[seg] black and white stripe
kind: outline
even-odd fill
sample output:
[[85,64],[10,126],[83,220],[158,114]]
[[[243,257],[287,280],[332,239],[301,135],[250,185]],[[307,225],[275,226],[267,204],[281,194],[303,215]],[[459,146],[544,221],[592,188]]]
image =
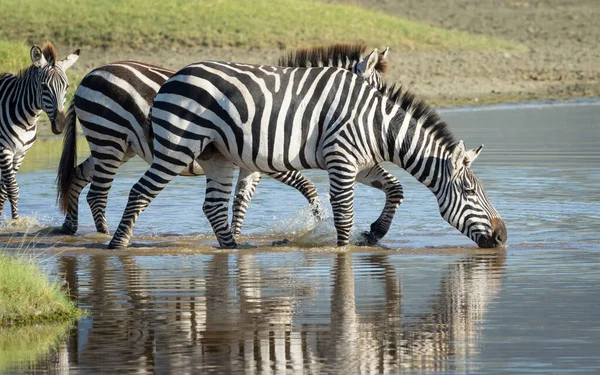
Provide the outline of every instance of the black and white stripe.
[[450,223],[482,247],[499,246],[506,241],[506,230],[500,216],[488,200],[482,184],[475,178],[469,166],[481,149],[466,151],[462,142],[455,142],[445,123],[441,122],[433,110],[401,89],[383,89],[383,94],[352,73],[338,68],[286,68],[223,62],[201,62],[184,67],[162,85],[152,107],[152,124],[155,137],[155,152],[151,167],[131,190],[128,203],[117,231],[109,244],[109,248],[127,246],[137,216],[162,189],[192,161],[198,160],[206,173],[207,183],[204,210],[222,247],[235,247],[236,243],[228,227],[228,205],[235,164],[244,170],[270,173],[314,168],[327,170],[330,178],[330,199],[333,209],[338,245],[347,245],[353,222],[354,185],[358,175],[384,161],[390,161],[402,167],[430,189],[437,197],[442,215]]
[[12,219],[18,219],[18,203],[19,189],[16,179],[16,175],[24,159],[26,153],[32,146],[36,138],[37,120],[43,111],[47,113],[52,125],[52,130],[56,132],[57,124],[64,120],[63,109],[68,82],[65,72],[78,58],[79,50],[59,62],[56,57],[56,53],[51,43],[46,43],[43,47],[33,46],[30,51],[32,65],[16,75],[6,74],[0,76],[0,170],[1,174],[0,195],[0,213],[7,199],[11,202]]
[[[97,231],[108,234],[108,228],[105,216],[108,194],[118,168],[133,156],[138,155],[150,164],[152,160],[152,130],[148,121],[148,114],[154,97],[159,88],[174,72],[160,67],[133,61],[125,61],[106,65],[96,69],[83,78],[71,104],[66,123],[65,145],[59,168],[58,179],[60,208],[67,213],[61,230],[65,233],[76,233],[78,225],[78,204],[80,193],[87,184],[91,182],[87,200],[92,212]],[[352,71],[378,87],[382,86],[382,75],[385,69],[387,49],[382,53],[375,51],[365,57],[366,46],[362,45],[335,44],[330,46],[296,50],[280,60],[280,64],[295,66],[316,65],[333,65]],[[241,171],[236,188],[232,225],[235,234],[239,234],[245,214],[261,174]],[[316,187],[298,171],[269,174],[270,176],[300,191],[308,200],[319,218],[323,211],[318,204]],[[91,156],[75,168],[76,142],[75,122],[78,117],[91,150]],[[182,175],[201,175],[205,173],[195,161],[182,171]]]

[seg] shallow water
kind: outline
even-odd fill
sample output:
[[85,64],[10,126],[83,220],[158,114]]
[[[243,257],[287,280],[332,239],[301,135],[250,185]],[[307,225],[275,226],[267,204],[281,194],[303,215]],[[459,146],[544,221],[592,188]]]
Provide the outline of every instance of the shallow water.
[[[22,232],[27,232],[40,261],[52,274],[64,276],[74,299],[90,314],[75,325],[68,340],[62,342],[53,353],[27,365],[0,366],[0,372],[123,373],[361,373],[425,373],[443,371],[449,373],[594,373],[600,371],[600,326],[597,319],[600,300],[600,102],[449,110],[441,113],[459,139],[464,139],[468,147],[487,145],[473,167],[508,226],[508,248],[484,252],[440,218],[434,196],[409,175],[393,166],[385,166],[403,181],[406,198],[381,246],[334,249],[335,235],[331,218],[315,225],[302,195],[269,179],[261,181],[243,227],[245,249],[226,251],[215,249],[216,241],[201,210],[205,178],[176,178],[141,216],[135,229],[132,248],[114,253],[103,250],[110,237],[97,235],[85,200],[81,199],[80,232],[76,237],[36,235],[38,229],[63,223],[55,204],[53,156],[39,156],[17,177],[21,187],[20,213],[27,218],[16,226],[5,223],[0,238],[10,248],[18,248]],[[116,228],[130,188],[148,166],[136,159],[122,169],[111,192],[107,216],[110,227]],[[384,205],[383,193],[361,186],[356,191],[356,233],[367,229]],[[322,171],[306,172],[317,185],[327,207],[327,177]],[[272,240],[289,239],[287,244],[271,246]]]

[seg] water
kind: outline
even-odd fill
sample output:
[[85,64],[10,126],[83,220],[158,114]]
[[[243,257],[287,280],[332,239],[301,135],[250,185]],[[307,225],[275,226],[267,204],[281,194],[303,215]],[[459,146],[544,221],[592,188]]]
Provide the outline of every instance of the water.
[[[597,320],[600,302],[600,102],[588,102],[565,105],[512,106],[441,111],[457,138],[465,140],[467,147],[486,146],[472,167],[487,187],[489,197],[505,220],[509,236],[507,249],[482,250],[440,218],[434,196],[406,173],[391,165],[385,166],[403,182],[406,198],[381,246],[336,250],[332,218],[315,226],[301,194],[266,178],[260,183],[243,227],[245,250],[215,250],[216,241],[201,210],[205,178],[176,178],[138,219],[131,249],[113,252],[103,250],[110,237],[94,234],[94,225],[85,201],[81,200],[80,233],[75,237],[35,235],[35,230],[63,223],[54,201],[55,155],[38,154],[18,177],[21,188],[20,213],[28,218],[18,227],[5,224],[0,239],[13,249],[26,230],[41,263],[53,274],[65,278],[72,296],[90,314],[71,327],[67,337],[36,360],[3,362],[0,352],[0,373],[250,373],[254,374],[341,373],[593,373],[600,371],[600,326]],[[113,231],[119,221],[129,190],[147,166],[135,159],[122,168],[111,191],[107,217]],[[356,233],[367,229],[384,205],[381,192],[361,186],[356,191]],[[327,177],[322,171],[306,172],[317,185],[327,207]],[[272,240],[289,239],[289,244],[270,246]]]

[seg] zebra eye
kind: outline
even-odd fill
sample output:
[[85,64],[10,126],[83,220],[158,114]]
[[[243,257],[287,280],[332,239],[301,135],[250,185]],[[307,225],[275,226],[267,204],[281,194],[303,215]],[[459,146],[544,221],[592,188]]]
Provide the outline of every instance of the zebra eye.
[[475,194],[475,189],[471,188],[467,188],[466,190],[465,188],[465,192],[467,196],[474,196]]

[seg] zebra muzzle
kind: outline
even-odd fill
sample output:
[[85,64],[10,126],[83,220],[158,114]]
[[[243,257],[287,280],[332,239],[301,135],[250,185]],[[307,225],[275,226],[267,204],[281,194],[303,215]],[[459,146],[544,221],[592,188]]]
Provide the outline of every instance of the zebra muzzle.
[[494,218],[491,220],[492,230],[491,235],[482,236],[478,239],[477,243],[480,248],[491,248],[500,247],[504,245],[507,239],[507,232],[506,227],[502,219],[498,218]]
[[54,118],[50,118],[52,132],[57,135],[60,134],[64,131],[65,125],[65,119],[64,112],[60,111],[56,111]]

